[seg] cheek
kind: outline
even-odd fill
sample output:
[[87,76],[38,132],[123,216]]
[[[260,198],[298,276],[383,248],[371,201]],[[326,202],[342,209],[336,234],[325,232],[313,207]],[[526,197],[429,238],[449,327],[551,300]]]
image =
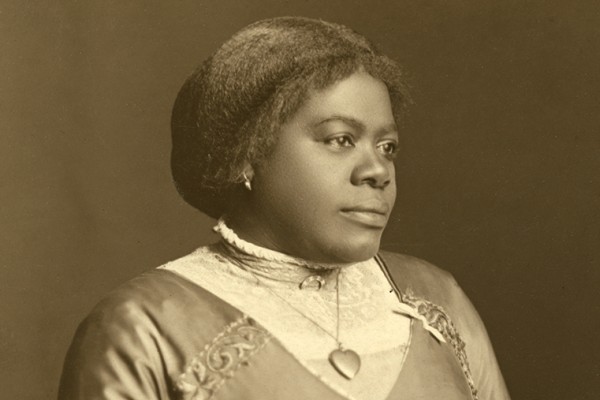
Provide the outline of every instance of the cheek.
[[295,163],[290,161],[285,170],[281,169],[271,184],[271,190],[278,193],[278,197],[282,202],[281,206],[289,213],[303,213],[301,216],[309,220],[314,213],[319,213],[329,208],[328,205],[335,201],[337,192],[340,194],[338,180],[327,168],[321,168],[317,165],[313,163],[307,163],[305,159],[303,163]]
[[395,202],[397,195],[397,189],[395,173],[392,171],[391,181],[389,186],[386,190],[386,196],[388,196],[389,203],[393,206]]
[[275,217],[294,231],[312,232],[311,236],[315,236],[315,229],[323,230],[324,225],[331,225],[335,222],[334,215],[344,198],[343,172],[339,165],[324,162],[313,154],[313,156],[301,157],[292,154],[279,160],[271,160],[267,169],[263,170],[264,184],[261,191],[267,196],[264,200],[268,202],[268,208]]
[[275,153],[273,158],[265,165],[261,175],[270,183],[267,189],[276,190],[286,197],[288,201],[299,202],[303,201],[311,203],[318,202],[320,197],[328,198],[343,178],[342,167],[337,161],[323,153],[318,144],[307,140],[300,143],[294,143],[293,149],[284,145]]

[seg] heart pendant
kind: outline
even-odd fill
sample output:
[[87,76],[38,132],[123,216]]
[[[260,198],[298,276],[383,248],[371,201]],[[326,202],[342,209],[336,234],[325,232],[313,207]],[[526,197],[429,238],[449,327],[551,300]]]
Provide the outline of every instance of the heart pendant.
[[339,373],[344,377],[349,380],[355,377],[359,370],[361,365],[361,361],[359,355],[352,350],[347,349],[345,350],[340,349],[336,349],[331,352],[329,356],[329,360],[332,365],[336,370]]

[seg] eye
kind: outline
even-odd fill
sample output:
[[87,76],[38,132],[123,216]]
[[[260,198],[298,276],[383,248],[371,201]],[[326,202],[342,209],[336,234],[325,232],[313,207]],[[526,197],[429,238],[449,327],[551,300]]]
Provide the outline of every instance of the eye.
[[391,158],[393,158],[397,153],[398,149],[398,145],[395,141],[391,140],[390,140],[379,143],[377,146],[378,150],[383,154]]
[[339,135],[325,140],[325,143],[336,148],[341,148],[354,147],[355,145],[354,140],[351,135],[345,134],[343,135]]

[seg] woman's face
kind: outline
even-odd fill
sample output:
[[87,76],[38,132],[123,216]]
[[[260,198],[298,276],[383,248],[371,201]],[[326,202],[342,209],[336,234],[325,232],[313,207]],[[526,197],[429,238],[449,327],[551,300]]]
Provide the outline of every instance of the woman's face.
[[362,261],[374,256],[378,250],[381,236],[396,198],[395,172],[393,160],[398,144],[398,133],[393,117],[389,95],[384,83],[361,70],[323,90],[314,92],[297,112],[282,128],[272,154],[253,171],[252,190],[249,194],[250,206],[234,224],[241,237],[255,243],[281,252],[313,261],[334,263]]

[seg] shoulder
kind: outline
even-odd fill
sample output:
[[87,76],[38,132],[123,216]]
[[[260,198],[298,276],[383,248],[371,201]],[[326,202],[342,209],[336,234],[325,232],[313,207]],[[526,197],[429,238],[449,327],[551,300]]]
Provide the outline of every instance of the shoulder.
[[400,290],[415,292],[421,296],[435,300],[444,295],[448,296],[454,294],[458,291],[462,293],[457,283],[452,274],[426,261],[413,256],[385,251],[381,251],[380,256],[383,261],[390,272],[396,284]]
[[[225,320],[237,317],[237,312],[226,303],[192,282],[176,273],[161,266],[146,272],[122,284],[105,296],[92,310],[82,323],[83,328],[87,326],[109,332],[116,329],[129,329],[134,327],[138,330],[142,327],[158,329],[163,333],[173,326],[204,323],[209,319],[220,317]],[[193,264],[202,262],[202,258],[198,256],[199,250],[187,255],[168,264]]]
[[[222,300],[190,281],[172,271],[160,267],[148,271],[123,283],[100,300],[78,327],[72,344],[73,348],[84,348],[88,351],[100,351],[109,347],[118,346],[137,347],[141,350],[150,351],[148,347],[162,346],[166,337],[172,343],[179,343],[183,346],[193,345],[191,350],[213,337],[217,333],[213,327],[220,327],[240,317],[240,313]],[[202,258],[197,259],[197,251],[172,262],[173,263],[189,263],[200,262]],[[195,332],[193,339],[189,337],[191,332]]]
[[187,283],[184,279],[172,273],[159,269],[153,269],[131,279],[105,295],[93,308],[82,324],[102,325],[115,326],[136,324],[167,308],[174,308],[178,303],[187,302],[189,297],[195,297],[199,296]]
[[[105,296],[92,310],[78,327],[65,360],[61,382],[61,398],[93,398],[107,388],[113,386],[123,387],[124,393],[132,390],[143,391],[143,396],[131,396],[138,398],[155,398],[154,394],[163,390],[165,375],[174,376],[182,371],[186,363],[227,326],[242,316],[239,312],[210,293],[182,277],[166,269],[156,268],[126,282]],[[158,381],[162,387],[154,387]]]
[[202,268],[207,262],[207,254],[211,254],[207,247],[198,248],[191,253],[153,269],[147,271],[123,283],[106,295],[94,308],[89,317],[102,317],[115,312],[124,316],[130,316],[136,311],[143,311],[149,313],[181,312],[182,305],[188,307],[192,305],[199,311],[203,307],[205,312],[211,312],[220,306],[220,302],[213,295],[174,271],[173,266],[186,266],[190,268]]
[[382,251],[380,255],[402,295],[403,301],[418,307],[421,311],[437,315],[443,315],[446,320],[452,321],[464,336],[477,335],[483,327],[476,310],[464,292],[450,273],[423,260],[410,256]]
[[466,370],[467,376],[479,391],[481,398],[508,399],[509,397],[484,325],[471,302],[450,273],[423,260],[410,256],[388,252],[381,252],[380,255],[403,296],[405,301],[416,307],[445,337],[449,338],[458,354],[461,364]]

